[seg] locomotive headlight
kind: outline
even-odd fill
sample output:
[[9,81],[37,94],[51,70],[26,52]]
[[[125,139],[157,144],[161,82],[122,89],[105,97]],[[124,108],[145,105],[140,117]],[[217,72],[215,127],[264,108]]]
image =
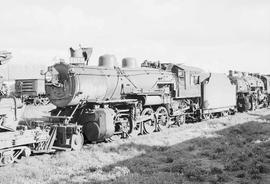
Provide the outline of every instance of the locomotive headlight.
[[53,78],[53,76],[52,72],[48,71],[47,73],[46,71],[45,78],[46,82],[52,82]]

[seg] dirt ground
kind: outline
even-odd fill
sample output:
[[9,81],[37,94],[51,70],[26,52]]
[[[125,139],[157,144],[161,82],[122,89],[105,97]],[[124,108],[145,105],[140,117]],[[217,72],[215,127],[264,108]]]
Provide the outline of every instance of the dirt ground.
[[[18,163],[0,168],[0,183],[94,183],[270,183],[270,109],[264,109],[246,113],[239,113],[235,115],[201,122],[192,124],[187,124],[180,127],[167,129],[160,132],[149,135],[139,136],[134,136],[128,139],[120,139],[117,137],[113,137],[114,141],[109,143],[89,144],[85,145],[81,151],[73,152],[58,152],[55,154],[36,155],[29,158],[24,158]],[[22,118],[39,118],[47,112],[51,107],[46,107],[38,108],[30,106],[26,108],[22,114]]]

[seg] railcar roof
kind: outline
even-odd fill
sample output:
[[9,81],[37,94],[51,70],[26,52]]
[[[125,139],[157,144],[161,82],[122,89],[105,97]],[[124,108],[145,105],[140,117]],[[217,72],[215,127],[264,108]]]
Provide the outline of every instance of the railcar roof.
[[191,66],[189,66],[181,64],[177,64],[176,66],[182,69],[187,71],[191,71],[204,72],[204,70],[200,68]]

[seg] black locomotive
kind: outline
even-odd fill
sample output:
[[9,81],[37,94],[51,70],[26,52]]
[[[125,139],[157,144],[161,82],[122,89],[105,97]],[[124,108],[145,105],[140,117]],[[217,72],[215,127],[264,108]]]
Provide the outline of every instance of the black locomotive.
[[239,112],[242,112],[250,110],[254,110],[259,108],[266,107],[269,105],[269,95],[270,93],[269,88],[270,80],[269,76],[250,73],[245,72],[233,71],[229,71],[229,77],[233,83],[237,86],[237,108]]
[[65,146],[68,141],[73,144],[77,142],[81,143],[83,138],[82,133],[88,141],[102,141],[116,134],[126,137],[131,133],[137,131],[138,135],[160,130],[166,127],[176,125],[180,125],[188,121],[200,121],[200,120],[234,113],[236,110],[236,85],[232,84],[226,74],[207,73],[200,69],[180,64],[154,62],[146,61],[138,68],[135,58],[124,58],[122,61],[122,67],[118,67],[115,56],[111,55],[104,55],[99,58],[99,64],[97,67],[91,66],[87,66],[84,61],[88,58],[79,53],[87,52],[83,49],[73,51],[72,61],[76,61],[76,63],[68,63],[61,62],[49,67],[45,75],[45,86],[46,94],[52,103],[57,107],[52,113],[50,120],[61,125],[57,135],[58,139],[57,145]]

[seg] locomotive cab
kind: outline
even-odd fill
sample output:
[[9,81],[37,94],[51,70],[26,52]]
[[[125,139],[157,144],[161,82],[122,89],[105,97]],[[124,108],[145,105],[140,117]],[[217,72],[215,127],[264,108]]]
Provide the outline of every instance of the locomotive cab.
[[266,75],[262,75],[261,78],[262,82],[263,81],[265,92],[268,94],[270,94],[270,76]]
[[162,63],[162,68],[175,74],[177,91],[175,96],[176,98],[195,97],[199,97],[200,95],[200,84],[201,82],[207,75],[203,70],[195,67],[192,67],[181,64],[175,65],[176,64],[166,63]]

